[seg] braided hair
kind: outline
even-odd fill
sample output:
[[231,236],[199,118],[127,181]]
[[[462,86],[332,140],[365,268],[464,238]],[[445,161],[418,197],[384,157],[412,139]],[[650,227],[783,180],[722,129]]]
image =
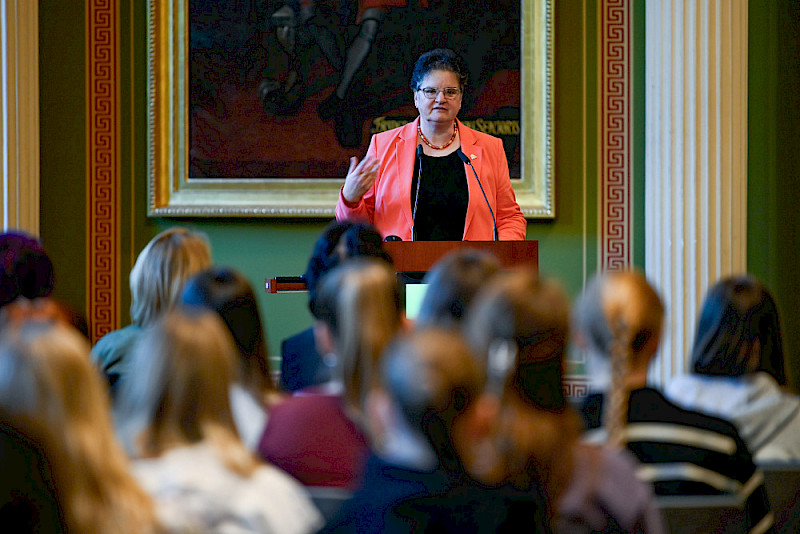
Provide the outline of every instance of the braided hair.
[[651,356],[643,351],[650,341],[660,337],[664,314],[664,306],[658,294],[642,273],[635,270],[601,273],[590,281],[575,304],[573,315],[573,327],[580,332],[589,349],[609,360],[611,369],[611,382],[607,406],[604,410],[603,418],[610,443],[620,445],[625,443],[624,430],[628,417],[628,410],[631,387],[629,379],[633,365],[640,357]]

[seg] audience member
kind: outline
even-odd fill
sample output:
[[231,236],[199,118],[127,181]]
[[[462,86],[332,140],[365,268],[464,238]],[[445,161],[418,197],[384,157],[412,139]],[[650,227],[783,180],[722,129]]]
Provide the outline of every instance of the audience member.
[[368,461],[363,485],[328,524],[324,532],[434,532],[438,533],[505,532],[547,532],[546,509],[539,494],[532,492],[509,492],[480,484],[468,475],[461,459],[486,426],[481,405],[484,377],[463,338],[455,331],[429,328],[417,330],[407,338],[400,338],[388,348],[381,366],[382,387],[371,390],[365,402],[376,451]]
[[682,408],[669,401],[657,390],[647,386],[647,370],[657,351],[661,337],[664,309],[661,299],[642,274],[634,271],[604,273],[591,280],[576,304],[574,322],[593,353],[604,356],[611,365],[611,386],[606,395],[591,395],[583,407],[589,428],[597,429],[586,436],[592,439],[607,439],[611,444],[627,446],[643,465],[637,472],[640,477],[652,483],[657,495],[706,495],[735,494],[745,502],[750,529],[767,530],[773,521],[763,484],[763,475],[755,467],[751,454],[732,423],[722,419]]
[[231,408],[238,431],[242,440],[249,449],[254,451],[264,430],[268,416],[267,409],[270,404],[277,402],[278,395],[271,376],[266,341],[256,297],[251,285],[242,274],[229,267],[213,267],[195,275],[186,282],[182,298],[183,304],[206,307],[217,313],[228,328],[236,345],[238,354],[234,385],[231,390]]
[[384,348],[400,329],[402,317],[395,275],[386,263],[370,259],[352,259],[328,273],[320,283],[314,303],[314,311],[318,318],[314,328],[318,348],[331,371],[331,379],[323,384],[301,390],[272,409],[266,430],[259,446],[261,455],[307,485],[335,486],[352,488],[357,486],[368,451],[367,439],[364,433],[362,409],[364,396],[376,381],[374,369]]
[[[569,335],[569,305],[562,291],[550,282],[538,282],[535,272],[517,271],[500,275],[479,294],[466,322],[466,330],[476,352],[485,357],[490,390],[500,397],[501,405],[496,433],[495,464],[478,469],[494,480],[507,480],[522,489],[536,488],[543,484],[555,528],[558,532],[661,532],[663,527],[659,513],[652,504],[652,487],[636,479],[637,462],[628,451],[579,443],[580,423],[578,415],[567,403],[563,392],[564,358]],[[486,449],[477,461],[487,463]]]
[[800,459],[800,398],[781,389],[786,382],[781,331],[777,307],[767,288],[757,280],[747,275],[722,279],[710,289],[703,305],[691,354],[691,374],[675,377],[664,390],[671,400],[685,407],[725,418],[733,422],[757,461],[795,461]]
[[0,408],[11,416],[36,421],[44,432],[43,453],[52,471],[53,481],[63,514],[63,524],[69,532],[146,533],[159,531],[153,503],[131,474],[128,460],[114,434],[106,388],[89,360],[89,344],[74,328],[55,322],[29,321],[7,326],[3,331],[0,346]]
[[209,245],[205,236],[180,227],[174,227],[160,233],[151,240],[140,253],[131,271],[129,279],[132,301],[130,311],[132,324],[121,329],[110,332],[101,338],[92,349],[92,359],[106,377],[112,392],[112,401],[116,397],[117,383],[127,375],[129,368],[129,357],[143,329],[153,323],[161,313],[168,311],[179,302],[184,283],[192,275],[211,266],[211,257]]
[[458,249],[439,260],[424,277],[423,282],[428,285],[415,321],[417,327],[436,326],[447,328],[458,326],[462,320],[470,303],[480,288],[489,282],[492,277],[500,271],[500,261],[489,252],[471,249]]
[[37,239],[20,232],[8,232],[0,235],[0,295],[0,306],[10,303],[21,296],[31,300],[36,298],[50,296],[54,286],[54,274],[52,262]]
[[61,318],[79,330],[84,336],[89,337],[88,325],[84,316],[63,301],[53,298],[51,294],[54,288],[55,276],[52,262],[38,239],[18,231],[0,234],[0,297],[0,313],[12,313],[6,308],[14,302],[25,308],[32,306],[54,308]]
[[279,469],[259,462],[239,439],[230,409],[229,390],[233,380],[237,358],[233,339],[218,315],[196,308],[186,310],[174,309],[164,314],[144,332],[132,355],[132,362],[138,372],[122,385],[119,399],[123,417],[120,422],[123,435],[134,447],[134,470],[140,481],[162,507],[166,520],[195,521],[199,532],[311,532],[320,526],[321,517],[300,485]]
[[[391,258],[383,249],[381,237],[376,229],[368,225],[345,220],[330,222],[315,243],[304,277],[308,290],[308,305],[311,312],[315,317],[314,308],[318,284],[324,275],[344,260],[355,257],[369,257],[381,259],[391,263]],[[281,388],[286,391],[294,391],[323,383],[330,380],[330,370],[322,361],[314,340],[313,327],[309,328],[284,340],[281,347]]]

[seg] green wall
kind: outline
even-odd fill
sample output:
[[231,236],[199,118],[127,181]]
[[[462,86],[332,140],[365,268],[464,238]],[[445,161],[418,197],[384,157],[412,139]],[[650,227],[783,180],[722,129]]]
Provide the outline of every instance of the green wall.
[[[84,19],[82,15],[82,2],[65,2],[52,0],[40,2],[40,23],[40,141],[41,145],[40,232],[47,251],[53,258],[56,280],[56,295],[83,311],[86,297],[85,269],[86,265],[84,236],[86,226],[85,145],[85,70]],[[64,24],[65,20],[70,20],[70,31],[65,31]]]
[[798,255],[800,244],[800,221],[798,216],[800,203],[800,2],[789,0],[749,0],[748,81],[748,270],[767,284],[777,301],[783,323],[785,347],[792,385],[800,392],[800,366],[797,361],[800,350],[800,307],[797,303],[800,292],[800,273]]
[[[798,385],[797,357],[800,347],[800,307],[794,303],[800,292],[798,265],[800,185],[800,161],[800,3],[793,0],[749,0],[748,117],[748,269],[773,289],[783,316],[790,367]],[[179,223],[209,234],[216,262],[242,269],[259,292],[272,353],[277,355],[280,340],[310,323],[303,295],[265,295],[262,290],[264,277],[302,273],[314,240],[327,221],[276,219],[150,219],[146,217],[146,1],[121,0],[122,150],[122,263],[120,270],[124,280],[138,252],[157,231]],[[86,180],[84,0],[40,0],[41,236],[56,265],[57,296],[84,310],[86,305]],[[528,239],[539,239],[541,272],[557,276],[573,295],[596,266],[597,206],[597,172],[596,39],[597,3],[591,1],[555,0],[555,134],[556,221],[529,221]],[[636,0],[634,7],[634,187],[636,207],[643,206],[644,176],[644,0]],[[644,215],[637,209],[634,222],[635,264],[644,265]],[[122,310],[127,310],[131,299],[125,286],[122,292]]]
[[[122,153],[122,275],[125,280],[138,252],[155,233],[178,223],[204,232],[210,237],[215,263],[232,265],[244,272],[258,292],[272,355],[279,354],[279,341],[310,324],[303,294],[264,295],[263,286],[265,276],[302,274],[314,241],[328,220],[286,219],[154,219],[146,217],[146,1],[121,0]],[[82,29],[84,2],[77,0],[40,0],[40,18],[42,141],[42,237],[55,262],[58,276],[56,295],[84,310],[86,301],[85,184],[85,100],[84,89],[85,45],[82,31],[64,31],[63,20],[79,21]],[[593,109],[596,65],[593,56],[584,52],[584,38],[594,51],[596,12],[583,13],[581,3],[568,0],[557,0],[555,11],[556,66],[555,131],[556,221],[529,221],[528,238],[539,240],[541,273],[558,277],[572,294],[578,291],[583,283],[585,266],[594,269],[596,241],[583,233],[596,231],[594,164],[584,170],[582,146],[587,141],[586,159],[594,162],[596,113]],[[125,285],[122,294],[122,310],[127,311],[131,298]],[[577,31],[585,17],[589,31]],[[583,57],[589,57],[589,64],[583,67]],[[122,323],[129,322],[125,312]]]

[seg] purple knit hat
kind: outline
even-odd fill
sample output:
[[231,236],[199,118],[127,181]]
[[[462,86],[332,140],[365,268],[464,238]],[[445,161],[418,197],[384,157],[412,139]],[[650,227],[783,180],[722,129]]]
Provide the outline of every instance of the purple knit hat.
[[54,284],[54,275],[52,263],[38,240],[25,234],[17,232],[0,234],[0,306],[10,303],[20,296],[31,299],[49,295],[52,291]]

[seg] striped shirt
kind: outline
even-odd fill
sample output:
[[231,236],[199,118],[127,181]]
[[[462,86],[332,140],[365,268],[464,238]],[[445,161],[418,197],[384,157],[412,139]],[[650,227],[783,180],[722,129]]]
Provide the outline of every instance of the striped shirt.
[[[750,532],[764,532],[770,529],[772,518],[761,472],[757,470],[750,453],[733,424],[720,418],[681,408],[667,400],[659,391],[647,387],[631,392],[627,426],[623,433],[628,447],[642,464],[637,471],[638,477],[653,484],[656,495],[735,495],[745,503]],[[583,413],[590,431],[586,436],[589,441],[604,440],[604,433],[600,426],[602,419],[602,396],[593,395],[584,404]]]

